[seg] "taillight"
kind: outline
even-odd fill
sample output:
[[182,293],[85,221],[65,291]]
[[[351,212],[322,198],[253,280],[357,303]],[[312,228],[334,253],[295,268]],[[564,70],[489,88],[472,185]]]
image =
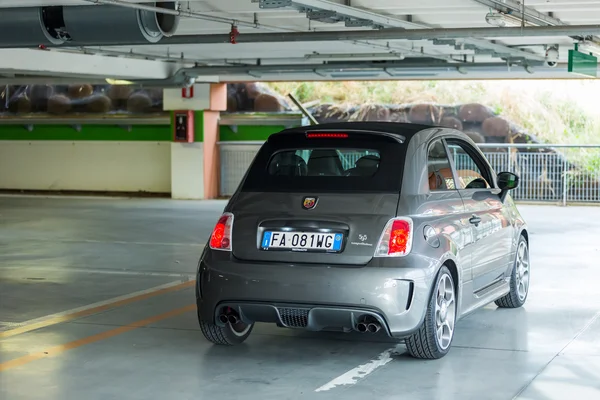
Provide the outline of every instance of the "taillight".
[[413,226],[412,219],[405,217],[398,217],[390,220],[386,225],[377,246],[375,253],[375,257],[397,257],[407,255],[410,251],[412,246]]
[[234,216],[230,213],[224,213],[219,219],[213,230],[210,240],[209,245],[211,249],[216,250],[231,251],[232,247],[232,228]]

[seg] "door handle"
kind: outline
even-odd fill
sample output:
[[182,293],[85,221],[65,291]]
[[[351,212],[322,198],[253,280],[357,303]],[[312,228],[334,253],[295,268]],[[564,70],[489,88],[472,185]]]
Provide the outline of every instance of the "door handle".
[[481,224],[481,218],[477,216],[472,216],[469,220],[470,223],[475,225],[476,227],[480,222]]

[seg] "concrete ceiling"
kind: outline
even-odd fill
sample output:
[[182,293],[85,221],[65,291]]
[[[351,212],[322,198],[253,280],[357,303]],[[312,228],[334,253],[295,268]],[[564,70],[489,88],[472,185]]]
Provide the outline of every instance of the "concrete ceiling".
[[[580,77],[568,73],[566,67],[568,52],[581,37],[561,35],[479,38],[455,38],[451,41],[419,40],[334,40],[285,43],[243,43],[244,35],[259,33],[344,31],[395,28],[417,29],[436,28],[493,28],[486,21],[486,13],[500,11],[520,16],[521,5],[513,0],[281,0],[283,7],[265,8],[275,2],[271,0],[199,0],[179,2],[184,13],[172,42],[183,35],[228,35],[231,28],[231,21],[237,21],[240,43],[168,44],[164,41],[150,45],[60,47],[47,50],[0,49],[0,70],[9,78],[32,74],[40,76],[62,76],[128,79],[168,79],[177,69],[197,66],[195,72],[201,79],[242,80],[297,80],[356,79],[462,79],[488,78],[569,78]],[[600,0],[527,0],[524,14],[528,26],[595,25],[600,23]],[[0,7],[31,7],[55,5],[92,5],[90,1],[2,0]],[[331,66],[325,72],[313,68],[326,62],[362,63],[362,68],[344,68],[332,75]],[[308,18],[308,11],[334,11],[341,22],[331,23]],[[552,69],[544,64],[547,46],[558,46],[559,58]],[[384,61],[391,63],[389,68],[366,68],[365,61]],[[355,22],[359,19],[373,21],[373,26],[348,27],[344,20]],[[282,71],[274,68],[269,72],[268,65],[297,65],[299,69]],[[211,69],[202,67],[257,65],[261,68]],[[147,71],[142,72],[139,64],[126,65],[130,57],[145,62]],[[444,62],[444,66],[437,65],[428,72],[424,66],[434,62]],[[97,68],[97,65],[110,65],[115,56],[121,60],[110,67]],[[600,46],[585,49],[600,51]],[[78,56],[76,65],[72,63],[73,56]],[[483,63],[482,68],[469,68]]]

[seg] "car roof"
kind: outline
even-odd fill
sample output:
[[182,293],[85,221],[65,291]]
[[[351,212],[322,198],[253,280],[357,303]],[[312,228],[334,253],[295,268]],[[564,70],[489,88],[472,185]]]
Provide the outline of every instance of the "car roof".
[[442,127],[431,125],[395,122],[378,122],[356,121],[350,122],[337,122],[322,124],[296,127],[283,130],[273,135],[283,135],[292,133],[307,132],[309,131],[354,130],[364,131],[375,134],[380,133],[390,135],[395,135],[403,137],[407,142],[415,135],[423,130]]

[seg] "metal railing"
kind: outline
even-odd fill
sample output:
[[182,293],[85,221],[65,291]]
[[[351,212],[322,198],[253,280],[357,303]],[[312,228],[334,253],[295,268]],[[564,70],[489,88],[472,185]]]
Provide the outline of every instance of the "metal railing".
[[[507,171],[516,173],[520,178],[520,184],[511,194],[516,201],[529,202],[543,202],[560,203],[564,206],[568,203],[600,203],[600,145],[532,144],[498,144],[486,143],[479,146],[496,172]],[[460,159],[455,162],[460,167]]]
[[[528,202],[544,202],[565,204],[572,203],[600,203],[600,145],[552,145],[530,144],[501,144],[487,143],[479,145],[496,172],[507,171],[516,173],[520,178],[520,186],[511,193],[515,201]],[[220,142],[221,177],[220,184],[220,196],[229,196],[233,194],[263,142],[250,142]],[[458,169],[466,167],[467,159],[465,154],[454,154]]]

